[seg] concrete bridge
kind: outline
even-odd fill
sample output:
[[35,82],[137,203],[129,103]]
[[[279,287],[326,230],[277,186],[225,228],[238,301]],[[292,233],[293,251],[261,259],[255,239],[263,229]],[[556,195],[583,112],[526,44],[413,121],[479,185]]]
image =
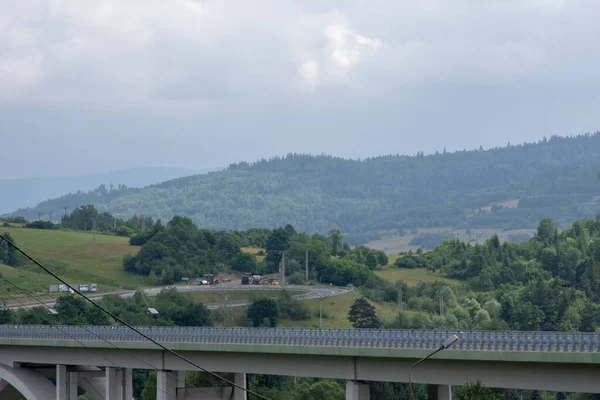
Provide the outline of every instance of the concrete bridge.
[[[410,365],[440,346],[445,339],[455,333],[461,338],[452,348],[439,353],[413,371],[413,382],[428,384],[430,399],[451,399],[451,386],[478,379],[488,387],[574,392],[600,393],[600,333],[509,332],[325,329],[155,327],[141,327],[141,331],[210,371],[229,374],[234,383],[245,386],[247,373],[342,379],[347,380],[347,400],[365,400],[369,398],[368,381],[406,382]],[[144,339],[125,327],[107,326],[32,326],[2,325],[0,333],[0,399],[18,399],[18,391],[30,400],[72,400],[76,398],[77,385],[84,387],[95,399],[122,400],[131,398],[131,369],[157,369],[157,396],[158,400],[205,399],[223,399],[246,400],[245,391],[230,387],[208,388],[185,388],[184,373],[196,368]],[[55,378],[55,384],[47,378]]]

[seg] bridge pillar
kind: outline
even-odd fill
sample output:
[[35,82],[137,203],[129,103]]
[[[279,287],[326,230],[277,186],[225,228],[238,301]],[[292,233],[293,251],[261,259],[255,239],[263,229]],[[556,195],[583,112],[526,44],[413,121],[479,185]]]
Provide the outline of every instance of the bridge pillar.
[[[245,389],[247,389],[247,378],[246,373],[238,373],[234,374],[234,383],[244,388]],[[247,393],[246,391],[236,387],[233,387],[233,400],[247,400]]]
[[370,396],[369,385],[367,384],[354,381],[348,381],[346,387],[346,400],[370,400]]
[[69,390],[68,383],[68,374],[66,365],[56,365],[56,400],[68,400]]
[[68,383],[68,387],[67,391],[68,391],[67,395],[69,400],[77,400],[78,396],[77,393],[79,380],[79,376],[78,372],[68,372],[68,379],[67,377]]
[[104,398],[107,400],[118,400],[117,395],[117,369],[114,367],[105,367],[105,383]]
[[452,391],[450,385],[435,385],[431,384],[427,386],[428,396],[428,400],[452,400]]
[[176,372],[172,371],[159,370],[157,373],[157,400],[176,400],[176,396],[178,381],[178,377]]
[[123,396],[123,400],[132,400],[133,398],[133,372],[131,368],[127,368],[122,370],[123,376],[123,391],[122,389]]

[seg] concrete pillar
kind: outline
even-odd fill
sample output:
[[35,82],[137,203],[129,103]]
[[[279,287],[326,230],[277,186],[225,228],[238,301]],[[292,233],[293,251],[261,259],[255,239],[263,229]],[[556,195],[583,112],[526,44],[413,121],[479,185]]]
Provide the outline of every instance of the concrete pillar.
[[452,400],[452,391],[450,385],[427,385],[428,396],[428,400]]
[[124,375],[125,371],[122,369],[120,369],[116,371],[115,380],[116,393],[115,394],[115,400],[123,400],[124,384]]
[[176,374],[177,374],[176,393],[176,400],[184,400],[186,396],[185,374],[185,371],[177,371]]
[[79,374],[76,372],[69,372],[68,375],[68,399],[71,400],[77,400],[78,394],[77,396],[78,382]]
[[117,400],[117,371],[115,367],[106,367],[105,370],[105,391],[104,389],[105,394],[104,396],[105,400]]
[[177,382],[177,373],[173,371],[169,371],[159,370],[157,373],[157,400],[176,400]]
[[346,387],[346,400],[370,400],[370,396],[369,385],[364,383],[360,383],[355,381],[348,381]]
[[128,368],[123,370],[124,377],[123,382],[124,385],[123,390],[123,400],[132,400],[133,398],[133,372],[131,368]]
[[[238,373],[234,374],[234,383],[244,388],[245,389],[247,389],[247,378],[246,373]],[[237,387],[233,388],[234,393],[233,400],[247,400],[247,392]]]
[[56,365],[56,400],[68,400],[68,376],[67,369],[66,365]]

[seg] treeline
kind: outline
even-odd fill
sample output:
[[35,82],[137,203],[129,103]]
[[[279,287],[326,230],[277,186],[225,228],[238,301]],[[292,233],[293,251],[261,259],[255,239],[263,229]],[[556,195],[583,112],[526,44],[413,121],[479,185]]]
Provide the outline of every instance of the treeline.
[[[554,137],[534,143],[484,150],[444,152],[427,155],[419,153],[414,156],[389,155],[357,161],[325,156],[313,156],[294,154],[251,163],[234,164],[222,171],[177,179],[140,189],[108,190],[105,186],[91,192],[69,195],[42,203],[34,209],[18,210],[15,215],[47,214],[61,210],[63,205],[78,206],[92,203],[100,210],[127,216],[145,214],[168,221],[175,215],[188,216],[200,226],[213,229],[244,230],[255,227],[277,227],[291,222],[300,231],[326,233],[330,227],[336,226],[346,233],[346,239],[350,244],[362,243],[377,236],[381,230],[392,231],[415,227],[492,228],[533,228],[545,215],[553,215],[561,229],[575,220],[593,216],[598,206],[599,184],[595,184],[600,166],[600,133],[572,137]],[[502,207],[501,201],[521,199],[517,208]]]
[[50,220],[41,220],[29,221],[21,216],[15,217],[3,218],[4,224],[17,224],[24,225],[25,228],[38,229],[68,229],[86,231],[95,231],[101,233],[115,234],[121,236],[131,236],[135,234],[153,230],[155,225],[161,223],[160,220],[155,221],[154,218],[135,215],[127,219],[124,219],[107,212],[100,212],[92,205],[86,205],[75,208],[71,213],[62,216],[59,223],[55,223]]
[[[382,284],[372,271],[377,268],[387,265],[388,259],[385,253],[362,246],[352,248],[343,241],[344,237],[340,229],[331,229],[327,235],[298,233],[291,224],[274,230],[264,229],[253,229],[246,231],[217,231],[198,228],[190,218],[177,216],[173,218],[166,226],[156,223],[150,232],[141,233],[130,238],[130,244],[143,246],[135,256],[126,256],[123,263],[125,270],[142,275],[150,276],[155,283],[168,284],[179,281],[184,277],[196,277],[208,273],[217,274],[229,268],[242,272],[249,272],[262,274],[279,272],[284,261],[286,275],[290,283],[306,283],[305,262],[308,255],[309,273],[309,280],[313,282],[330,283],[341,286],[352,284],[356,286],[376,286]],[[247,246],[263,246],[267,256],[260,260],[253,254],[241,250]]]
[[[406,288],[404,295],[409,308],[426,312],[416,319],[407,315],[400,316],[394,327],[463,327],[465,321],[473,321],[476,328],[493,329],[582,331],[591,332],[600,329],[600,215],[594,219],[588,219],[575,222],[571,227],[559,233],[551,219],[545,219],[540,222],[535,237],[520,244],[502,243],[494,236],[481,245],[473,245],[456,240],[448,240],[431,252],[421,252],[405,254],[397,259],[396,266],[400,268],[427,268],[467,282],[465,287],[453,287],[439,283],[435,285],[421,285],[416,288]],[[440,315],[441,301],[444,307],[444,316]]]

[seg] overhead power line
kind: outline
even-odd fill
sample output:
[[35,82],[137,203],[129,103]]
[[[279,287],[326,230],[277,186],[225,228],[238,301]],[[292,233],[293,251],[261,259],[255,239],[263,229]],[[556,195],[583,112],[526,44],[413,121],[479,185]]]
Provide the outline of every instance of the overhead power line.
[[70,285],[66,281],[44,266],[19,247],[0,234],[0,239],[7,243],[7,245],[13,248],[45,272],[63,284],[74,293],[75,293],[94,306],[115,320],[168,353],[204,372],[230,385],[255,396],[260,399],[269,400],[268,398],[250,390],[226,378],[206,369],[162,344],[139,330],[111,312],[101,305],[95,302],[81,292]]

